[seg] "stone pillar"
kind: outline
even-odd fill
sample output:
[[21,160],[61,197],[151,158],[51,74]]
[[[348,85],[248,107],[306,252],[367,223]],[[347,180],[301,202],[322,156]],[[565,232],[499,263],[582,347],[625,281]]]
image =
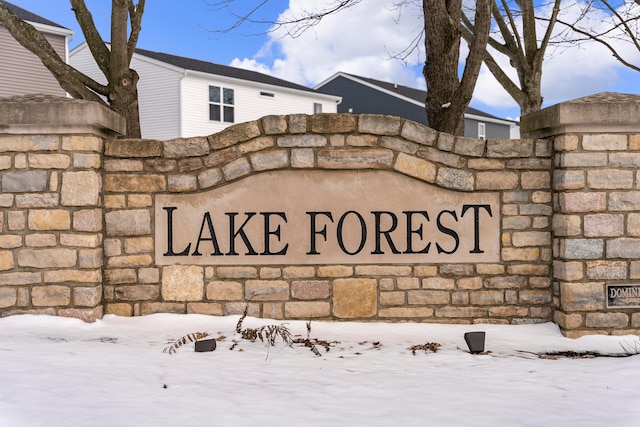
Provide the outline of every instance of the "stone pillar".
[[125,122],[120,116],[97,103],[43,95],[31,95],[0,99],[0,263],[0,316],[22,313],[39,313],[80,318],[88,322],[102,317],[103,214],[101,165],[104,142],[124,132]]
[[640,171],[640,96],[608,93],[602,93],[553,106],[522,118],[522,132],[528,138],[553,138],[555,167],[553,173],[554,213],[553,217],[554,253],[553,273],[554,283],[554,318],[566,336],[576,337],[588,334],[623,334],[640,332]]

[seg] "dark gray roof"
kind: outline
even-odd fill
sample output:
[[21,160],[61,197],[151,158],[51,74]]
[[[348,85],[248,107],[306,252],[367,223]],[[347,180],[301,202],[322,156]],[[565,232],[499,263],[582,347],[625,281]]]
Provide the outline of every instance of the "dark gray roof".
[[51,26],[66,29],[68,29],[54,22],[33,13],[10,3],[6,1],[2,1],[7,7],[7,8],[22,20]]
[[[396,94],[419,102],[423,104],[425,102],[427,93],[426,91],[397,84],[382,81],[346,73],[342,73],[344,74],[369,83]],[[471,107],[467,107],[466,113],[489,118],[513,122],[515,121],[501,118]]]
[[251,81],[287,88],[316,93],[325,93],[320,91],[258,72],[223,65],[195,59],[141,49],[136,49],[136,53],[180,68],[216,75]]

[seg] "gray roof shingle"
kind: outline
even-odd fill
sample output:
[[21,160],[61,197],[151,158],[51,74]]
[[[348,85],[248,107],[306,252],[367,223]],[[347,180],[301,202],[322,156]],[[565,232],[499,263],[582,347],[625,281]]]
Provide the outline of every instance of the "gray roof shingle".
[[66,29],[68,29],[54,22],[26,10],[6,1],[2,1],[7,7],[7,8],[22,20],[45,25]]
[[209,62],[195,59],[141,49],[136,49],[137,54],[153,59],[184,69],[244,80],[262,83],[270,85],[310,92],[315,93],[324,93],[308,87],[277,78],[272,76],[257,72]]

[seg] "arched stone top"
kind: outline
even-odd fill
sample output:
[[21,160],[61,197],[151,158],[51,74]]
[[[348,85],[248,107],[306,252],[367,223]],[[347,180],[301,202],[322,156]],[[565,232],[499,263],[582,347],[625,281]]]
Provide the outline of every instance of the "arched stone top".
[[[126,191],[130,187],[140,188],[140,178],[146,181],[151,192],[193,192],[215,188],[263,171],[307,169],[332,170],[349,170],[372,169],[400,173],[443,188],[460,191],[494,190],[501,189],[495,174],[500,170],[508,181],[510,169],[549,169],[551,160],[549,142],[544,140],[512,139],[488,140],[452,136],[403,118],[383,115],[325,114],[312,115],[297,114],[284,116],[267,116],[258,120],[234,125],[216,134],[205,137],[183,138],[165,141],[120,139],[107,142],[105,147],[107,176],[105,184],[107,191]],[[144,175],[130,175],[140,167]],[[122,165],[128,158],[132,168]],[[491,174],[490,179],[483,179],[483,174]],[[120,175],[115,171],[126,171],[130,173]],[[139,180],[132,187],[131,179]]]

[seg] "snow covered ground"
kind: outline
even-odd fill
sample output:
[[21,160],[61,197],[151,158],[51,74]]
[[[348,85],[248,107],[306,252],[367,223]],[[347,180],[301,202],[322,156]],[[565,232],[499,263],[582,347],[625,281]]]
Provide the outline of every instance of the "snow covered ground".
[[[640,355],[625,358],[599,357],[588,359],[541,359],[535,354],[561,351],[623,353],[622,346],[640,346],[639,336],[591,336],[573,340],[564,338],[554,324],[511,326],[312,322],[311,337],[338,343],[318,358],[306,347],[278,345],[268,348],[262,343],[243,340],[234,332],[238,316],[220,317],[161,314],[135,318],[107,317],[90,325],[74,319],[26,315],[0,319],[0,427],[8,426],[290,426],[640,426]],[[204,330],[214,337],[225,336],[214,352],[196,353],[192,342],[183,346],[174,354],[163,353],[163,349],[180,336]],[[463,338],[465,331],[486,330],[486,355],[470,355]],[[408,347],[433,341],[442,344],[438,353],[418,351],[414,356]],[[305,322],[290,322],[286,325],[293,334],[307,337]],[[254,328],[274,321],[247,317],[242,326]],[[231,351],[233,340],[241,341]]]

